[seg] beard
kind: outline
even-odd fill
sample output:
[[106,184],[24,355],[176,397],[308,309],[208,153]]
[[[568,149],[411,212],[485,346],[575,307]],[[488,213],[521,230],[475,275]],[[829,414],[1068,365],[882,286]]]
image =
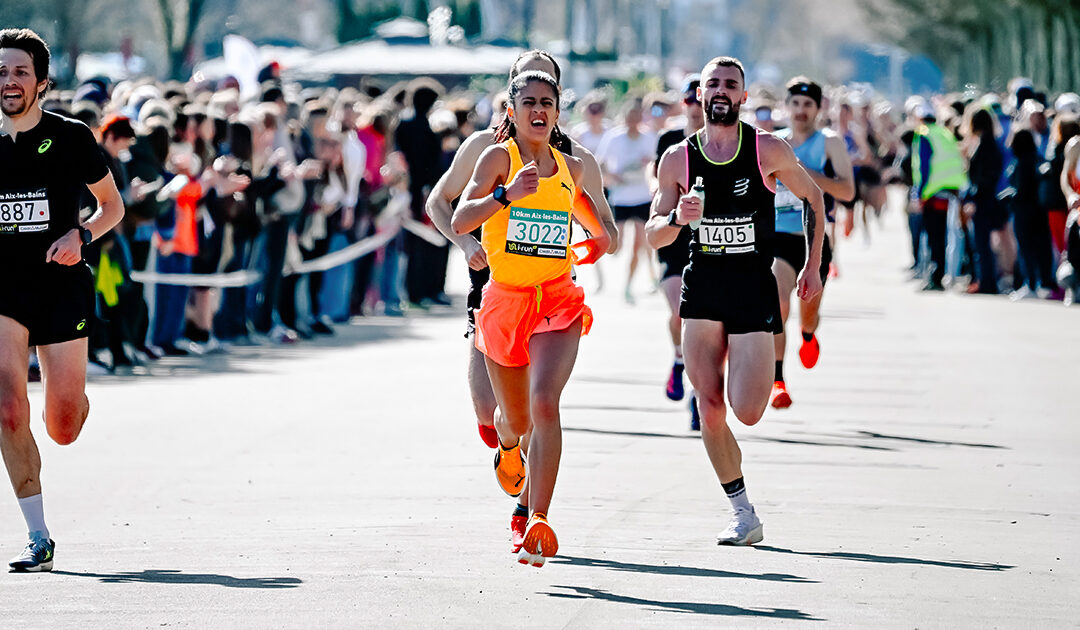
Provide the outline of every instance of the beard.
[[13,102],[4,99],[0,99],[0,108],[4,115],[11,117],[22,115],[29,111],[32,101],[28,99],[25,93],[21,98]]
[[[706,119],[709,124],[728,126],[734,125],[739,120],[740,104],[730,102],[722,98],[716,97],[710,101],[709,106],[705,109]],[[726,113],[719,113],[715,107],[719,104],[728,106]]]

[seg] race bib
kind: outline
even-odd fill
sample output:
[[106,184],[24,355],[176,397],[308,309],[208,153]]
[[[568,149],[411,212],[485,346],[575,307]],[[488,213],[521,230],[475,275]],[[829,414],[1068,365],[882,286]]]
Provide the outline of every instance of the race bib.
[[544,210],[511,207],[506,238],[506,252],[517,255],[552,258],[566,258],[569,229],[570,213],[566,211]]
[[701,253],[712,255],[726,255],[752,253],[756,252],[756,233],[753,221],[754,213],[747,215],[712,217],[703,218],[702,223],[698,229],[698,242]]
[[34,191],[0,191],[0,233],[31,232],[38,232],[47,230],[49,226],[50,214],[46,188],[42,188]]

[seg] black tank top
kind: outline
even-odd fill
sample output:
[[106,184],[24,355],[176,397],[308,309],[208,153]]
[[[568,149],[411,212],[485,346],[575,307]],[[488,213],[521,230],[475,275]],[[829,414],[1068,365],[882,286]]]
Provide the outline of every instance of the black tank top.
[[692,187],[697,177],[702,177],[705,190],[704,214],[701,226],[690,234],[690,263],[684,275],[685,286],[691,290],[696,282],[715,282],[718,275],[771,272],[775,232],[774,191],[768,188],[763,179],[758,161],[756,127],[739,122],[739,145],[734,157],[723,163],[714,162],[705,155],[701,145],[703,131],[685,139],[688,163],[688,185]]

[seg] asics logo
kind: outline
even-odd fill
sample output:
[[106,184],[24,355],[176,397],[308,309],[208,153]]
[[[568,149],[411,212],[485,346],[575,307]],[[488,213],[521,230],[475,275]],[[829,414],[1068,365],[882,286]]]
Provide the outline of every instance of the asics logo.
[[733,193],[737,196],[741,196],[747,194],[749,186],[750,180],[747,178],[741,178],[735,182],[733,189]]
[[53,141],[50,139],[46,139],[40,145],[37,150],[39,154],[45,153],[51,146]]

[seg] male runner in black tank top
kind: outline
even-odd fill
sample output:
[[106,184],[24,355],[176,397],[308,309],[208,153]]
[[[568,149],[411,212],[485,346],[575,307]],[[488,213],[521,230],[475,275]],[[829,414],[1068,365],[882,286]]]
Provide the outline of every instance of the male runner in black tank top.
[[[738,121],[739,107],[746,99],[744,72],[740,61],[726,56],[711,60],[702,71],[699,98],[706,115],[705,129],[665,152],[658,170],[658,189],[646,230],[654,248],[670,244],[686,224],[702,221],[691,233],[690,262],[683,274],[681,313],[684,322],[683,341],[687,374],[696,391],[701,420],[702,436],[709,458],[735,512],[730,524],[718,537],[718,544],[752,544],[762,540],[762,525],[747,497],[741,469],[741,452],[726,422],[723,365],[726,357],[730,369],[728,398],[735,416],[746,425],[757,424],[766,408],[772,384],[775,357],[773,335],[781,330],[778,298],[772,268],[775,221],[773,197],[777,178],[807,203],[803,218],[809,254],[798,280],[799,297],[807,300],[821,291],[820,264],[824,218],[823,194],[801,167],[788,143]],[[705,203],[688,192],[696,177],[704,178]]]

